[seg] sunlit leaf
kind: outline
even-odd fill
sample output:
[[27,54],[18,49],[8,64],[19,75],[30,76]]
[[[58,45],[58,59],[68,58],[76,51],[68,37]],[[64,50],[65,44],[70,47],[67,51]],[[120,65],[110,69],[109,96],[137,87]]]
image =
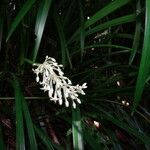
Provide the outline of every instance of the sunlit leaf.
[[146,0],[146,8],[145,21],[145,25],[144,40],[142,54],[139,70],[139,72],[136,85],[135,90],[133,106],[132,112],[133,114],[138,105],[141,99],[142,94],[145,86],[145,83],[147,79],[149,74],[150,63],[149,59],[150,61],[150,43],[149,45],[150,37],[150,12],[149,14],[150,10],[150,1],[148,0]]

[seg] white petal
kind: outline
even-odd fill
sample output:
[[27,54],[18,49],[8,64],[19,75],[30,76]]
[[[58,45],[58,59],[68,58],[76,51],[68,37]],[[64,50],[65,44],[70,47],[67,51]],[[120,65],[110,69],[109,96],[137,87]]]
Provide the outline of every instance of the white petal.
[[62,105],[63,101],[62,102],[62,98],[59,98],[59,105]]
[[76,105],[74,101],[73,104],[72,104],[74,109],[76,109]]
[[47,69],[46,68],[45,74],[48,78],[49,74],[49,73]]
[[39,76],[36,76],[36,82],[39,82]]
[[51,97],[52,97],[53,91],[53,89],[51,89],[50,91],[49,89],[48,96]]
[[56,61],[54,58],[50,57],[50,58],[53,62],[57,62]]
[[65,106],[68,107],[69,107],[69,103],[66,99],[65,101]]
[[81,100],[77,98],[78,99],[76,99],[79,104],[81,104]]

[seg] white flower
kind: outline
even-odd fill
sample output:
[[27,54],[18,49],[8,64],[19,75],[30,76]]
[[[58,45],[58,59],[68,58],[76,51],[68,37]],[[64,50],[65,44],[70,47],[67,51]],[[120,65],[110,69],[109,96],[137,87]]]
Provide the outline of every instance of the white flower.
[[[64,103],[66,107],[69,107],[70,102],[75,109],[76,107],[76,103],[81,104],[81,100],[78,98],[78,94],[86,95],[84,94],[86,93],[82,90],[88,87],[87,86],[85,82],[82,86],[78,85],[74,86],[73,87],[72,83],[67,77],[63,76],[64,74],[62,71],[62,69],[63,65],[58,65],[55,59],[47,56],[43,64],[35,64],[33,65],[38,67],[35,69],[33,69],[33,71],[36,75],[36,82],[38,82],[43,87],[40,89],[48,92],[48,95],[51,101],[58,102],[60,106],[61,105]],[[39,76],[43,77],[41,81]]]

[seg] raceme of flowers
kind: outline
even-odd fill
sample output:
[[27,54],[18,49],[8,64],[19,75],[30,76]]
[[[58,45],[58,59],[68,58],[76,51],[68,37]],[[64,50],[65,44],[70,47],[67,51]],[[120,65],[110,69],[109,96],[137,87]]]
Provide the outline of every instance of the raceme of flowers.
[[[79,94],[85,95],[85,92],[82,90],[88,87],[87,86],[85,82],[82,86],[79,85],[73,86],[71,81],[66,77],[64,75],[63,70],[62,72],[63,65],[59,65],[54,58],[46,56],[46,58],[43,64],[34,64],[32,65],[38,67],[32,70],[36,75],[36,81],[43,87],[40,89],[48,92],[48,95],[51,101],[58,102],[61,106],[64,102],[66,107],[69,107],[70,104],[74,107],[72,108],[76,108],[76,103],[81,104],[81,100],[78,98]],[[40,78],[41,76],[42,80]]]

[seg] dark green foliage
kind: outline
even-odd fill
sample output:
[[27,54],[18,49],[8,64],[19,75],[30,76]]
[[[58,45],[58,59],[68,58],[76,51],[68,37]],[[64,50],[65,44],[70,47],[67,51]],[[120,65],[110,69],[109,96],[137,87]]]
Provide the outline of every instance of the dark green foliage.
[[[150,76],[149,72],[150,64],[150,43],[150,0],[115,0],[111,1],[107,0],[60,0],[25,0],[21,1],[17,0],[1,0],[0,5],[0,79],[0,108],[1,112],[0,119],[0,149],[6,149],[6,147],[19,150],[29,150],[46,149],[55,150],[71,149],[80,150],[84,149],[89,150],[110,149],[114,150],[133,149],[139,150],[144,149],[148,150],[150,147],[149,126],[150,122],[149,105],[149,95],[150,87],[149,80]],[[61,107],[48,100],[48,95],[40,90],[40,86],[36,82],[32,70],[32,63],[42,63],[46,55],[53,57],[60,63],[64,64],[64,69],[65,75],[71,79],[74,84],[87,82],[88,87],[85,91],[86,95],[80,97],[82,104],[78,106],[76,110],[62,106]],[[95,121],[99,123],[97,127]],[[9,139],[12,139],[11,143]]]

